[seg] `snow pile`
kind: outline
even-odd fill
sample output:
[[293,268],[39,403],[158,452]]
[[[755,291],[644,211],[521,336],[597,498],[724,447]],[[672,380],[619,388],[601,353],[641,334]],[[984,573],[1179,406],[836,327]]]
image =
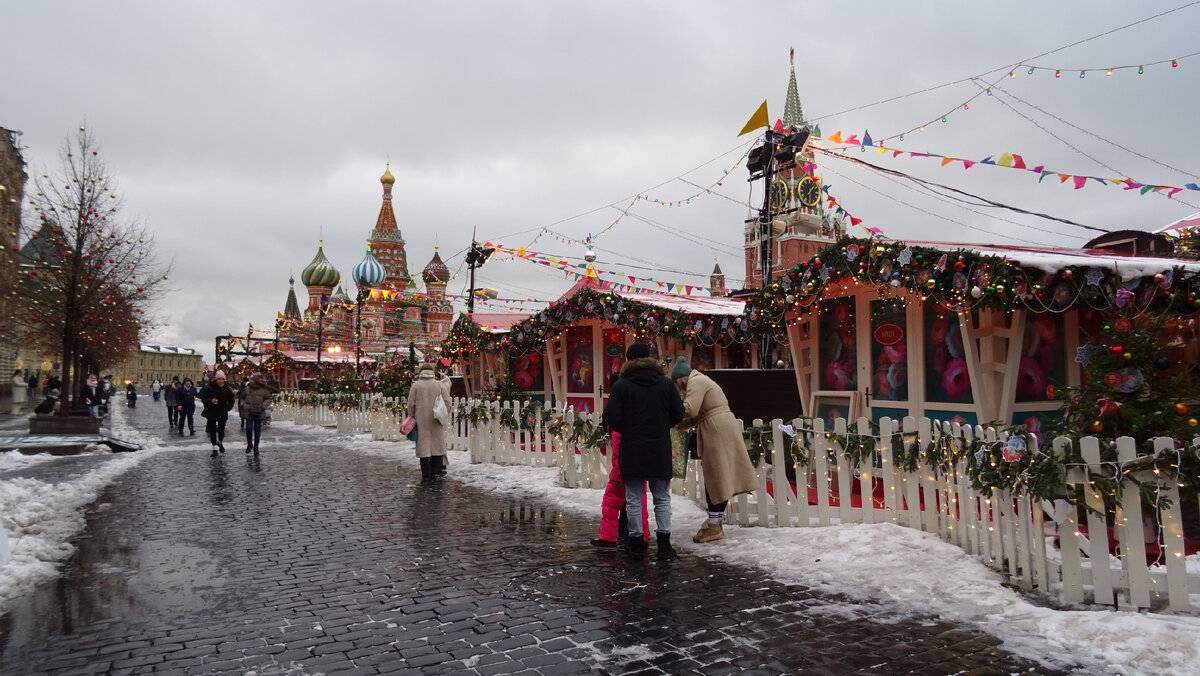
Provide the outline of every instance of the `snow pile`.
[[[68,540],[85,527],[84,508],[96,499],[102,491],[120,475],[153,453],[154,441],[132,429],[122,426],[120,416],[113,415],[114,435],[139,442],[146,450],[118,455],[101,463],[81,476],[57,485],[27,478],[16,478],[0,482],[0,530],[5,534],[0,543],[7,540],[7,550],[0,544],[0,606],[13,597],[28,592],[41,582],[58,576],[58,564],[70,556],[74,549]],[[7,453],[1,462],[0,469],[9,470],[45,462],[54,462],[63,458],[44,454],[25,456]],[[107,448],[97,446],[94,455],[109,455]]]

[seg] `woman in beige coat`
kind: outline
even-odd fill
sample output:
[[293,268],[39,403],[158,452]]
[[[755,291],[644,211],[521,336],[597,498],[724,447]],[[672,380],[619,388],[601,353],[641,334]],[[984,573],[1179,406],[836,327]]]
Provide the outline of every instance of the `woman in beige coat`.
[[729,408],[727,399],[720,386],[703,374],[692,369],[684,357],[678,357],[670,375],[683,395],[685,417],[679,427],[695,426],[697,438],[697,452],[701,461],[707,504],[708,518],[692,540],[698,543],[709,542],[723,538],[721,519],[731,497],[739,494],[753,492],[758,484],[755,470],[750,460],[739,423]]
[[426,363],[421,366],[409,392],[406,412],[417,420],[417,428],[416,455],[420,461],[423,481],[431,481],[443,474],[444,461],[446,452],[444,426],[435,419],[433,411],[436,400],[441,398],[449,411],[451,403],[448,391],[436,378],[434,364]]

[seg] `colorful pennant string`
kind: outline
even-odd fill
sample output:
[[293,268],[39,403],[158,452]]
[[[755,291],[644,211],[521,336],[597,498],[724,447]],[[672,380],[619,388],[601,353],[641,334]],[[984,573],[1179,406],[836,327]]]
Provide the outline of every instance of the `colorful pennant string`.
[[[1054,176],[1062,183],[1070,182],[1076,190],[1081,189],[1091,180],[1103,185],[1121,185],[1126,190],[1137,190],[1143,195],[1149,192],[1164,193],[1171,197],[1184,190],[1200,191],[1200,186],[1196,183],[1188,183],[1181,187],[1177,186],[1140,183],[1130,178],[1101,177],[1066,173],[1048,169],[1041,165],[1032,166],[1020,154],[1005,152],[998,157],[991,155],[979,160],[974,160],[932,153],[916,152],[887,148],[880,144],[866,143],[870,140],[869,133],[864,132],[864,138],[860,141],[855,134],[844,138],[840,130],[824,140],[829,142],[847,145],[857,145],[863,148],[874,147],[881,155],[890,152],[893,158],[906,155],[916,158],[926,157],[938,159],[943,167],[960,162],[965,170],[977,164],[1024,170],[1039,174],[1039,182],[1050,176]],[[830,150],[814,146],[814,150],[830,154]]]

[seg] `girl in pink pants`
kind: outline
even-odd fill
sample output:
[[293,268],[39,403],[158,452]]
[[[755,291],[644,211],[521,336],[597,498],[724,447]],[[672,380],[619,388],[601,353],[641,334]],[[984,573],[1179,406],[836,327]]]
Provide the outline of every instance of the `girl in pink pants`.
[[[602,501],[602,514],[598,538],[591,541],[595,547],[616,547],[619,528],[619,512],[625,504],[625,488],[620,473],[618,460],[620,433],[611,432],[611,470]],[[646,499],[643,494],[641,514],[643,525],[643,538],[648,541],[650,532]]]

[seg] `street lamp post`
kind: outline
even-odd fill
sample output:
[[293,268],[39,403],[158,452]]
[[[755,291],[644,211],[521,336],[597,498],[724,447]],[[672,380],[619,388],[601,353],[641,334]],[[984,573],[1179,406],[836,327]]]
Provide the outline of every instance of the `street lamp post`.
[[496,250],[491,247],[483,247],[473,240],[465,258],[470,270],[470,287],[467,301],[468,309],[468,313],[474,313],[475,285],[475,270],[483,265]]

